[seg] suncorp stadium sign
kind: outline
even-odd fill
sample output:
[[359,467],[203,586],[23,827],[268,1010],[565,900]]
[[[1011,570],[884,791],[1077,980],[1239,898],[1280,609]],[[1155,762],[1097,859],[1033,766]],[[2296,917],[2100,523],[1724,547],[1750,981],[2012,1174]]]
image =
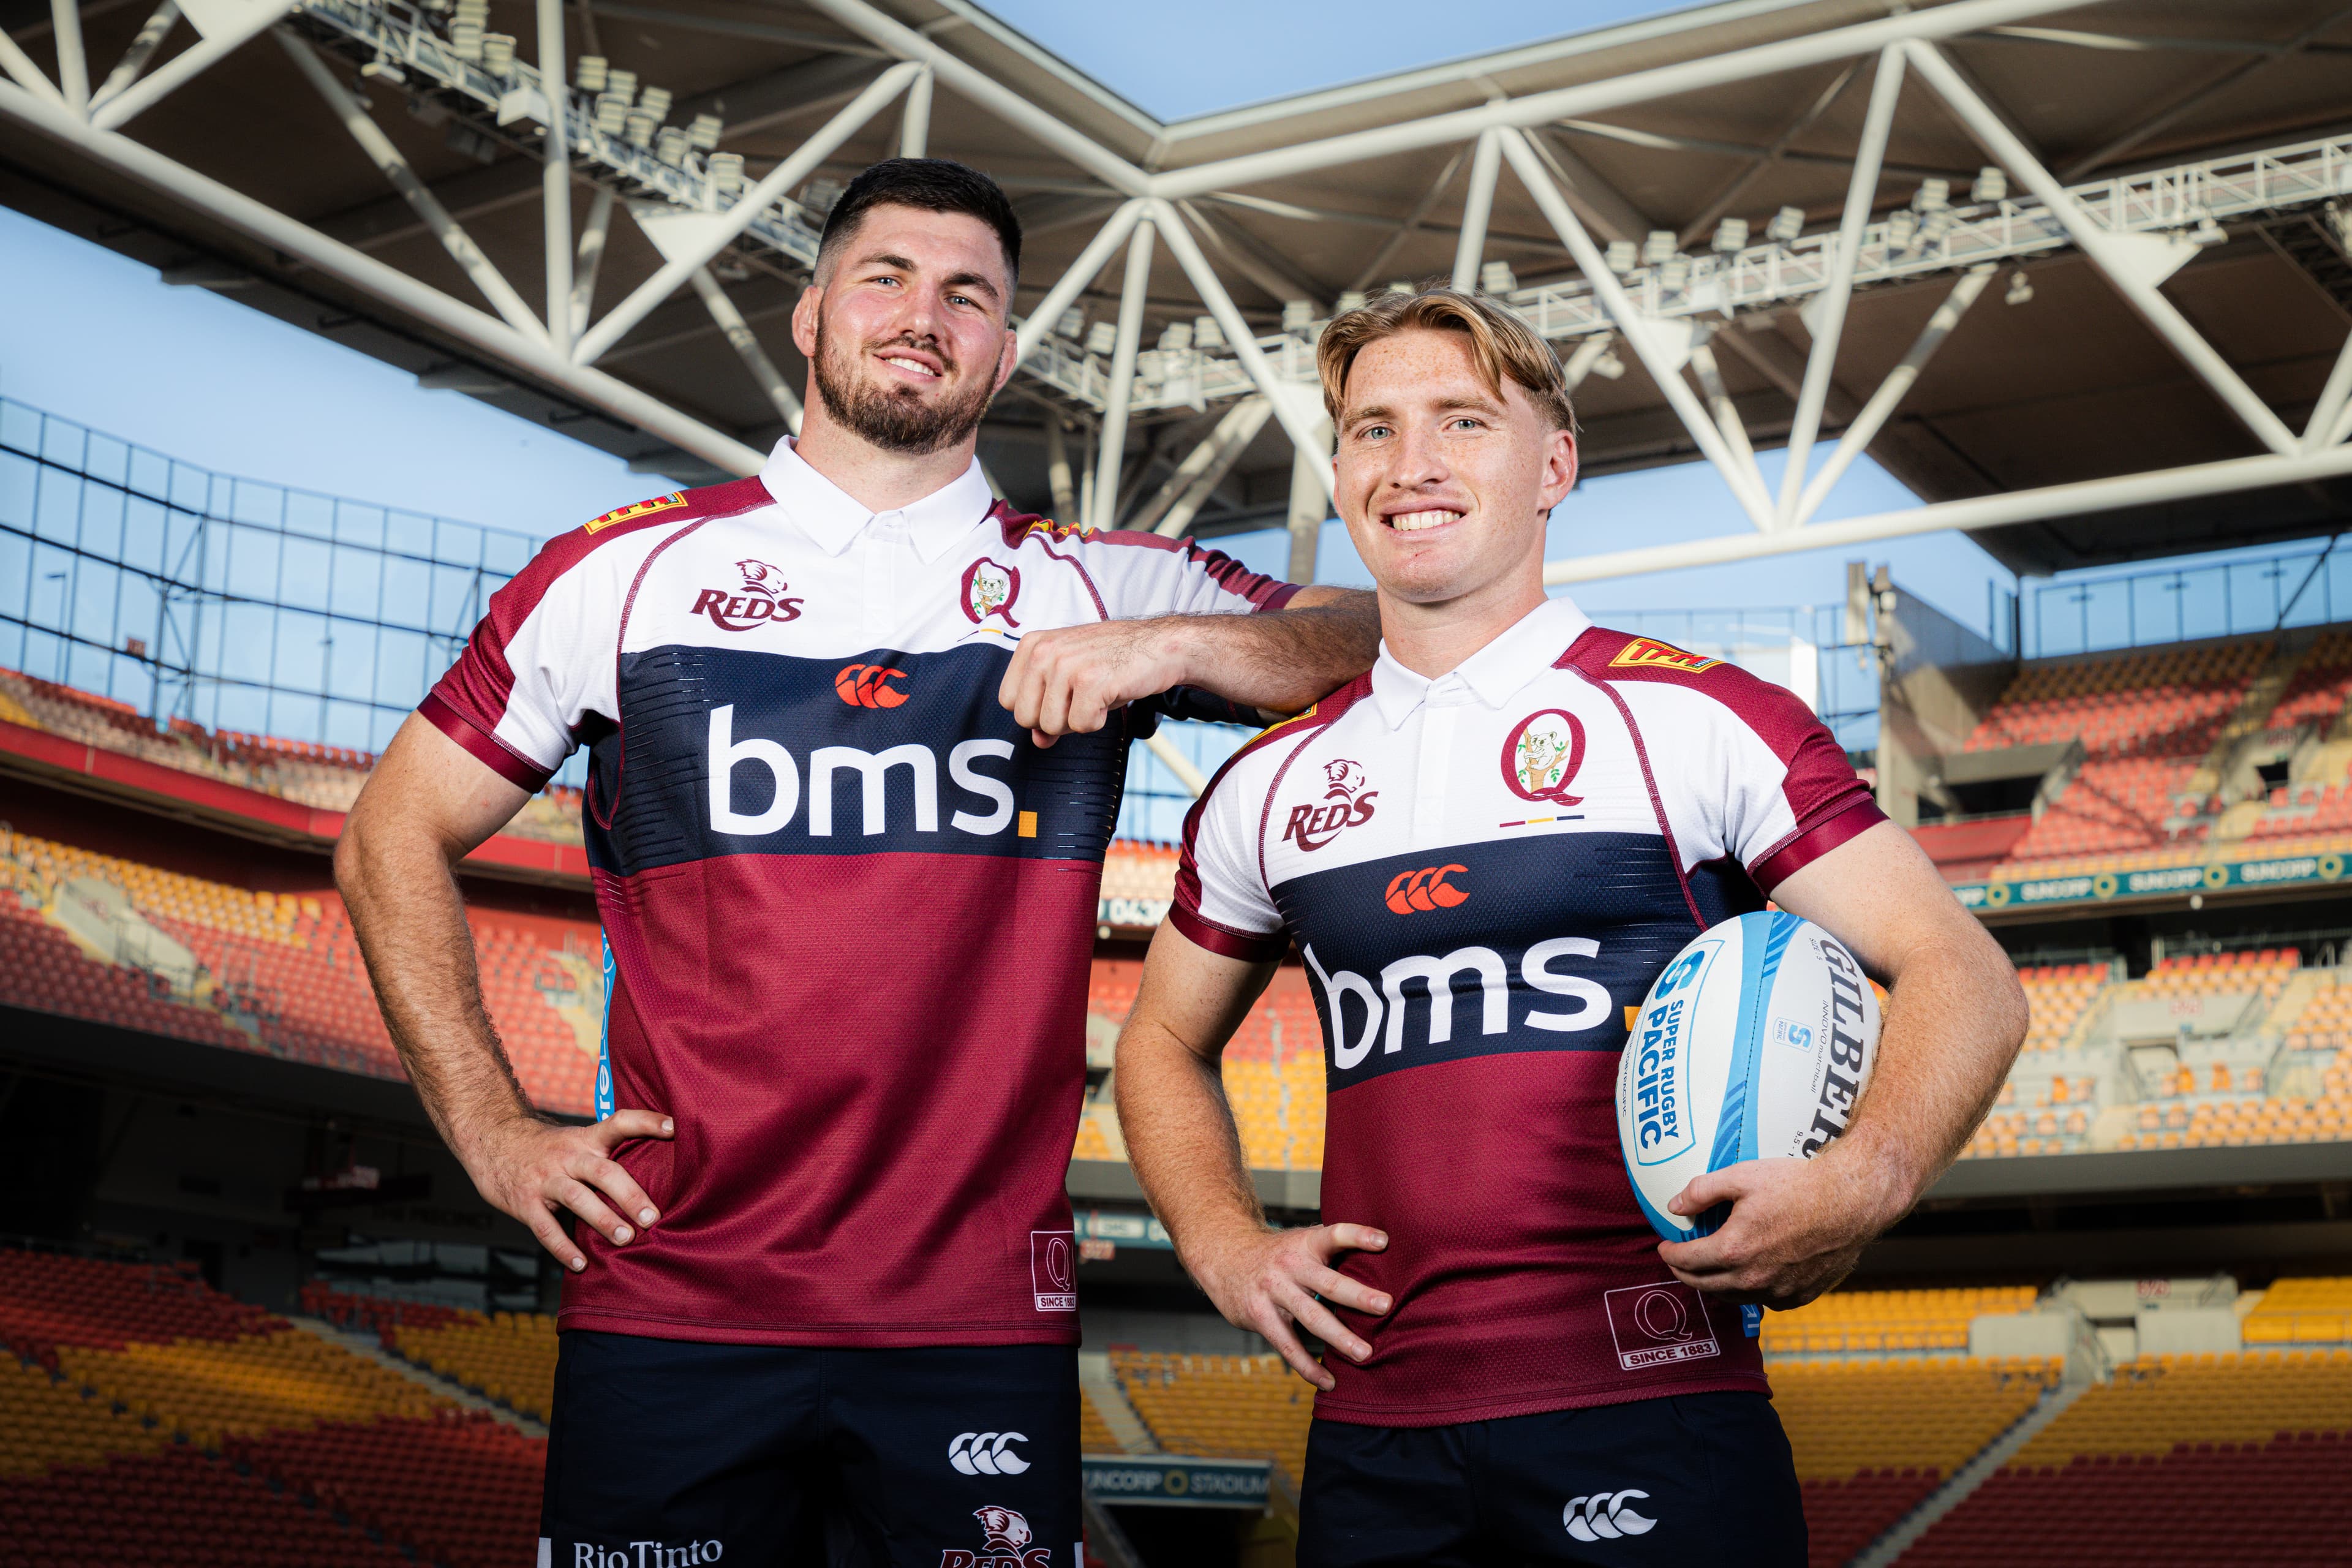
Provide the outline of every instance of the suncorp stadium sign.
[[1270,1468],[1265,1460],[1212,1460],[1169,1455],[1126,1458],[1087,1456],[1082,1462],[1085,1488],[1089,1494],[1100,1502],[1261,1510],[1267,1506]]
[[2337,883],[2346,876],[2347,856],[2332,851],[2262,859],[2034,879],[2008,879],[1955,885],[1954,891],[1965,907],[1983,912],[2226,891],[2231,889],[2321,886]]

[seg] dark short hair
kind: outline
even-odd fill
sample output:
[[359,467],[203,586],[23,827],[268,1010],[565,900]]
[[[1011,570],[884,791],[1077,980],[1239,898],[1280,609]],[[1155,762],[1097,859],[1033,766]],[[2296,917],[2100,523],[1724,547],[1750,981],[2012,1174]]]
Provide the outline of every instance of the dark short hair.
[[875,163],[856,176],[832,207],[821,235],[817,266],[822,269],[836,247],[849,241],[871,207],[896,204],[938,213],[961,214],[975,216],[994,230],[1000,241],[1013,282],[1018,279],[1022,237],[1019,221],[1003,190],[986,174],[950,159],[893,158]]

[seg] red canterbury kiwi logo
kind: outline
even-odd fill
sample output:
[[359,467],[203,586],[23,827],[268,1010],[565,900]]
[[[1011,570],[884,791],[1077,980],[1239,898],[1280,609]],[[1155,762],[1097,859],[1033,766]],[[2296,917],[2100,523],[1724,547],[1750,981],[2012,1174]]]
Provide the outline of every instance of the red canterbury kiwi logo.
[[887,684],[893,679],[906,679],[906,671],[896,668],[859,663],[845,667],[837,673],[835,683],[837,695],[845,704],[870,709],[892,709],[908,702],[910,694],[906,689]]
[[1388,883],[1384,895],[1385,907],[1399,914],[1456,907],[1466,901],[1469,895],[1446,880],[1448,875],[1465,872],[1467,868],[1460,863],[1400,873]]

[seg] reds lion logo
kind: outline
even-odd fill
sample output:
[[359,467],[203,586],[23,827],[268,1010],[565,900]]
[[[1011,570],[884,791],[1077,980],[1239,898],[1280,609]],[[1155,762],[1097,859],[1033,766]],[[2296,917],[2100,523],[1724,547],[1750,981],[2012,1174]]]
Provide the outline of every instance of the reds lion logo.
[[976,626],[992,615],[1000,616],[1007,626],[1017,628],[1019,624],[1010,612],[1020,588],[1020,572],[982,556],[967,568],[961,579],[961,608]]
[[707,616],[717,626],[730,632],[745,631],[764,624],[784,622],[799,618],[803,598],[785,596],[788,585],[778,568],[758,559],[747,558],[734,563],[743,583],[739,594],[718,588],[703,588],[688,613]]
[[1298,805],[1291,810],[1281,837],[1297,844],[1302,850],[1311,852],[1327,846],[1342,829],[1367,822],[1374,814],[1378,792],[1368,788],[1368,774],[1359,762],[1339,758],[1324,764],[1327,785],[1324,800],[1337,803],[1326,805]]
[[1523,799],[1576,806],[1583,798],[1566,792],[1582,763],[1587,740],[1580,720],[1561,710],[1547,710],[1531,714],[1513,730],[1504,743],[1500,763],[1505,784]]
[[1000,1506],[987,1505],[973,1511],[983,1531],[983,1544],[978,1552],[951,1549],[942,1552],[941,1568],[1051,1568],[1051,1550],[1032,1546],[1034,1532],[1023,1514]]

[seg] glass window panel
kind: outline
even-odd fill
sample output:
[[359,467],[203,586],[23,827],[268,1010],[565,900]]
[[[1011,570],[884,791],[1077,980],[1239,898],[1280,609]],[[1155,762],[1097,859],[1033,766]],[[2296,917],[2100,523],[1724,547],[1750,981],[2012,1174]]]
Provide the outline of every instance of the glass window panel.
[[0,400],[0,445],[26,454],[38,454],[42,416],[38,411],[11,401]]
[[306,491],[289,490],[285,495],[284,524],[288,532],[322,539],[333,539],[335,502],[331,498]]
[[27,530],[32,526],[39,466],[31,459],[13,452],[0,451],[0,525]]
[[127,479],[131,449],[130,445],[118,439],[93,432],[89,438],[86,472],[94,477],[120,486]]
[[338,503],[336,520],[336,538],[345,543],[378,548],[384,544],[386,537],[386,514],[383,508],[356,502],[343,501]]
[[58,418],[45,417],[42,422],[39,453],[49,461],[70,469],[79,469],[84,453],[86,436],[80,427]]
[[280,552],[280,577],[278,596],[280,603],[321,611],[329,606],[330,574],[332,567],[332,546],[317,539],[290,535],[283,538]]
[[79,548],[89,554],[109,560],[122,559],[124,497],[121,491],[92,483],[84,487]]
[[323,692],[331,623],[323,616],[289,609],[278,610],[271,679],[276,685],[306,694]]
[[383,556],[383,614],[386,623],[421,631],[425,629],[425,616],[429,608],[432,586],[432,567],[426,563],[403,556]]
[[229,516],[236,521],[275,528],[281,527],[287,491],[281,487],[255,480],[233,478],[226,480],[229,495]]
[[229,563],[225,591],[236,597],[263,602],[273,602],[278,595],[280,554],[285,540],[281,534],[255,528],[230,526],[218,531],[226,536]]
[[383,574],[383,558],[373,551],[338,546],[334,559],[331,597],[328,607],[337,614],[373,621],[379,610]]
[[82,480],[51,468],[43,470],[37,490],[34,530],[45,538],[68,544],[75,542],[78,533]]
[[167,458],[144,448],[132,448],[126,482],[130,489],[140,495],[152,499],[168,500],[171,496],[171,463]]
[[224,680],[266,685],[270,675],[276,617],[270,606],[233,602],[214,611],[211,618],[219,626],[221,640],[215,668]]

